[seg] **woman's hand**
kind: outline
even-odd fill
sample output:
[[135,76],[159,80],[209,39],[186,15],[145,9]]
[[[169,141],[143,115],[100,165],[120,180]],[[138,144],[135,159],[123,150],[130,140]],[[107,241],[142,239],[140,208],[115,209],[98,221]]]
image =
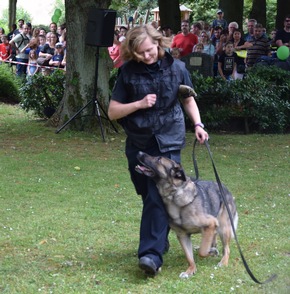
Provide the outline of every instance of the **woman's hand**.
[[47,54],[45,58],[46,60],[50,60],[52,57],[52,55],[51,54]]
[[146,95],[141,101],[140,99],[140,109],[144,109],[153,107],[155,105],[157,98],[156,94],[150,94]]
[[124,117],[141,109],[143,109],[152,108],[155,104],[157,99],[156,94],[148,94],[141,100],[136,101],[128,103],[121,103],[117,101],[111,100],[109,104],[108,113],[109,119],[113,120],[114,119],[119,119]]
[[195,134],[198,141],[202,144],[204,143],[204,141],[209,139],[209,135],[208,134],[202,127],[198,126],[196,126],[195,129]]

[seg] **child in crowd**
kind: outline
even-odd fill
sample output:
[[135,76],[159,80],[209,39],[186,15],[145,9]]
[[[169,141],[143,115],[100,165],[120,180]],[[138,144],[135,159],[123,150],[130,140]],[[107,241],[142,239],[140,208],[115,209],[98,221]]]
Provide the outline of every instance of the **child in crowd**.
[[39,35],[38,40],[39,38],[39,51],[41,51],[46,43],[46,36],[44,35]]
[[172,57],[176,59],[180,59],[180,57],[181,57],[179,48],[178,48],[174,47],[176,48],[171,48],[171,53]]
[[39,46],[39,39],[38,37],[34,37],[32,38],[31,38],[29,42],[21,51],[21,52],[25,52],[25,54],[30,54],[28,53],[33,49],[38,56],[40,51]]
[[234,45],[232,41],[227,41],[224,47],[224,51],[221,55],[218,60],[218,71],[221,77],[225,80],[232,80],[235,78],[234,75],[236,70],[237,60],[237,55],[234,51]]
[[1,37],[1,41],[2,43],[0,45],[0,61],[9,60],[12,54],[12,48],[9,42],[7,35],[4,35],[4,33]]
[[210,36],[213,36],[214,32],[214,28],[218,26],[219,26],[223,29],[226,29],[228,27],[228,23],[227,22],[224,18],[224,12],[220,9],[218,9],[216,13],[217,15],[216,19],[214,20],[213,20],[211,28],[212,28],[210,34]]
[[32,49],[29,52],[29,59],[27,69],[27,79],[30,80],[32,75],[33,76],[38,72],[39,68],[37,65],[37,61],[38,55],[36,50]]
[[193,48],[193,52],[198,52],[202,53],[204,49],[204,45],[201,43],[196,44]]
[[59,42],[60,43],[56,43],[55,48],[55,53],[50,60],[49,63],[50,66],[59,68],[63,68],[62,62],[64,57],[64,51],[63,44]]

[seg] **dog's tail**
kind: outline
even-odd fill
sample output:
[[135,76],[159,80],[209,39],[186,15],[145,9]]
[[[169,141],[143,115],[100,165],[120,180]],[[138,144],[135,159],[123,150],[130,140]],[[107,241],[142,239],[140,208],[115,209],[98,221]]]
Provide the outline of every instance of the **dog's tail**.
[[[238,213],[236,210],[233,221],[234,223],[234,230],[237,231],[238,223]],[[231,237],[234,238],[235,236],[234,235],[233,228],[231,231]]]

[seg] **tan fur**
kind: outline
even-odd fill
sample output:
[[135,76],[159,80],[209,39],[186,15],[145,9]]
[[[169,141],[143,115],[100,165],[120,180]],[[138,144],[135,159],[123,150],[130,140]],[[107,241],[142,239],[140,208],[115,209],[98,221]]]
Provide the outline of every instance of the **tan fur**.
[[[219,234],[223,247],[223,255],[221,260],[218,265],[223,266],[228,265],[230,250],[229,248],[232,232],[231,226],[228,214],[224,205],[220,200],[219,191],[216,183],[207,181],[201,181],[195,184],[190,178],[185,175],[181,165],[167,158],[161,157],[153,157],[141,152],[137,157],[145,167],[136,166],[136,170],[141,173],[153,178],[156,183],[158,189],[169,215],[170,227],[174,230],[183,249],[189,266],[186,271],[180,274],[180,278],[188,278],[196,272],[196,266],[194,259],[191,238],[191,234],[202,233],[202,238],[199,250],[199,257],[205,257],[219,254],[216,248],[216,235]],[[230,207],[232,215],[237,225],[238,217],[235,204],[231,193],[224,187],[226,193],[226,197]]]

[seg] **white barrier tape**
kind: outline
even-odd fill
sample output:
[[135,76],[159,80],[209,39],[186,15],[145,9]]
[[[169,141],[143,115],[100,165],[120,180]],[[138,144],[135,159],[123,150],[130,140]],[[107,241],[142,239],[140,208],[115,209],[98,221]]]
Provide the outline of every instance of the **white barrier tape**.
[[[38,64],[34,64],[30,66],[35,66],[41,68],[52,69],[56,69],[65,70],[64,68],[49,66],[42,66]],[[17,64],[25,65],[29,65],[31,64],[20,62],[8,60],[0,60],[0,62],[3,62]]]

